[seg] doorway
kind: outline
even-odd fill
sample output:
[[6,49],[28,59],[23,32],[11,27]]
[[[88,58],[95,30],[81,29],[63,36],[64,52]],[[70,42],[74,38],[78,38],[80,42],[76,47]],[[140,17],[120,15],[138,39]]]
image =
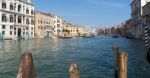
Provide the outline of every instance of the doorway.
[[21,28],[18,28],[18,38],[21,39]]

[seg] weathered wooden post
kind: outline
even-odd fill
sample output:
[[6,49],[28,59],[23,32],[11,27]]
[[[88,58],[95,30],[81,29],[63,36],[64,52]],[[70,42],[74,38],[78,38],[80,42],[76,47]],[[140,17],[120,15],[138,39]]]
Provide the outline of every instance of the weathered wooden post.
[[125,52],[121,52],[123,53],[119,52],[119,48],[118,47],[113,45],[113,49],[115,58],[115,70],[114,68],[115,74],[115,78],[127,78],[127,58],[128,54]]
[[125,52],[121,53],[120,54],[120,67],[119,65],[120,69],[118,70],[120,70],[119,73],[119,78],[127,78],[127,58],[128,54]]
[[77,66],[77,64],[71,64],[69,71],[70,73],[70,78],[80,78],[79,69]]
[[115,59],[115,70],[114,68],[115,76],[114,74],[115,78],[119,78],[119,63],[120,59],[119,61],[120,57],[119,48],[118,48],[114,46],[113,47]]
[[19,70],[17,76],[17,78],[36,78],[35,73],[33,60],[32,55],[31,53],[25,53],[27,54],[23,54],[21,57],[21,60]]

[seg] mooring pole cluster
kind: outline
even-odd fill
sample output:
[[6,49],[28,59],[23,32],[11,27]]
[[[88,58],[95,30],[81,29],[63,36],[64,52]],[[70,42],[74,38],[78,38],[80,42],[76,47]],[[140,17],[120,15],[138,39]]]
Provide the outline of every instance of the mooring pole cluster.
[[[125,52],[119,52],[119,48],[113,46],[113,50],[115,58],[115,60],[114,65],[115,65],[114,69],[115,75],[114,74],[115,78],[127,78],[127,60],[128,54]],[[31,53],[26,53],[21,56],[20,66],[18,71],[17,78],[36,78],[34,66],[32,55]],[[77,64],[71,64],[69,70],[70,78],[80,78],[80,72],[78,67]]]

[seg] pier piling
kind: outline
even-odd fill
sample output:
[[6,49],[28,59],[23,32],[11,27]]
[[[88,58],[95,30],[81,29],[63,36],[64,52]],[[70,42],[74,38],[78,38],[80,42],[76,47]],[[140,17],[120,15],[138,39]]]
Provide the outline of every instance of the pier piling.
[[115,78],[127,78],[127,58],[128,54],[125,52],[121,52],[123,53],[119,52],[119,48],[118,47],[114,47],[113,45],[113,49],[115,58],[115,64],[114,62],[115,66],[115,70],[114,68],[115,76],[114,74]]
[[118,78],[127,78],[127,58],[128,54],[126,52],[122,52],[121,54],[120,52],[120,63],[119,66],[120,68],[119,71],[120,69],[119,74],[120,77]]
[[115,78],[119,78],[119,72],[118,74],[119,70],[119,57],[120,59],[119,55],[120,57],[119,48],[115,47],[113,47],[114,51],[115,61],[115,70],[114,68],[115,76],[114,74]]
[[32,55],[31,53],[25,53],[27,54],[23,54],[21,57],[20,66],[18,71],[17,78],[36,78],[35,73],[33,60]]
[[70,78],[80,78],[79,69],[77,65],[78,64],[71,64],[69,71],[70,73]]

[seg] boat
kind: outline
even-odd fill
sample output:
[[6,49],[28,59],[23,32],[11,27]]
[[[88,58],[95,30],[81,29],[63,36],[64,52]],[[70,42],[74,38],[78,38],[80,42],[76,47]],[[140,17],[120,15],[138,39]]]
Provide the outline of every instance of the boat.
[[60,36],[57,38],[64,39],[70,39],[74,37],[69,36]]
[[128,39],[135,39],[133,35],[129,33],[126,35],[127,40]]
[[118,35],[114,35],[111,37],[115,38],[119,38],[119,36]]
[[84,35],[83,38],[94,38],[96,36],[94,34],[90,34],[88,35]]

